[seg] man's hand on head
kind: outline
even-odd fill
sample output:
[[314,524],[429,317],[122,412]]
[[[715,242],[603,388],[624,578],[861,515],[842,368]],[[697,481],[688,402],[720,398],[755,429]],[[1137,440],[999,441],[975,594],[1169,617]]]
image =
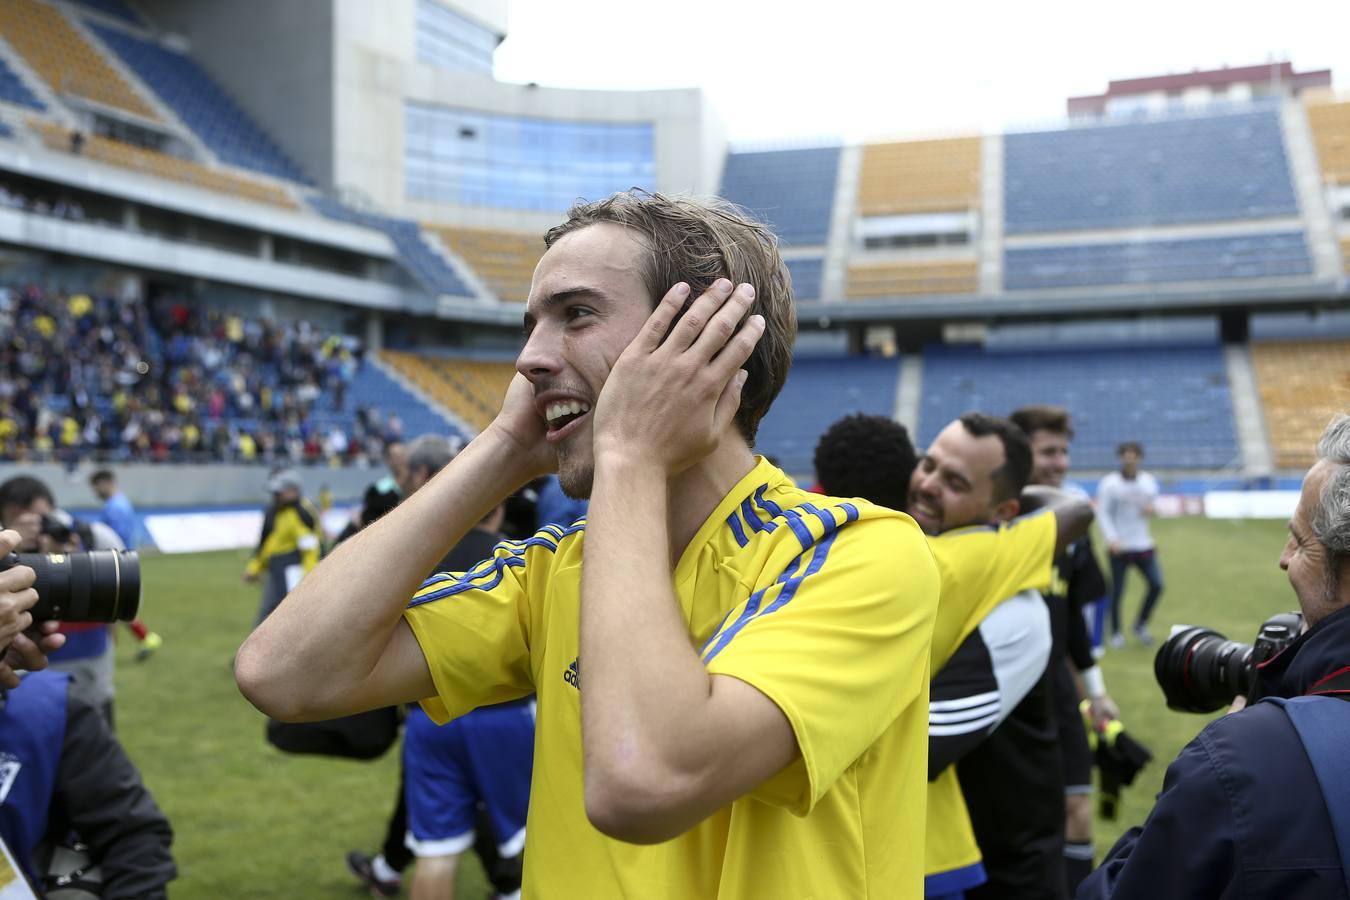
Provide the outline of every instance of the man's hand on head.
[[737,412],[746,373],[740,368],[749,358],[765,328],[763,316],[747,317],[756,295],[751,285],[734,286],[728,279],[720,279],[678,316],[691,289],[682,283],[672,287],[612,369],[596,404],[593,441],[597,465],[609,455],[658,464],[668,476],[679,473],[714,451]]
[[531,474],[531,478],[553,472],[557,466],[556,454],[546,441],[547,425],[535,407],[534,388],[525,376],[517,373],[510,383],[500,411],[485,433],[497,434],[510,450],[515,461],[524,465]]

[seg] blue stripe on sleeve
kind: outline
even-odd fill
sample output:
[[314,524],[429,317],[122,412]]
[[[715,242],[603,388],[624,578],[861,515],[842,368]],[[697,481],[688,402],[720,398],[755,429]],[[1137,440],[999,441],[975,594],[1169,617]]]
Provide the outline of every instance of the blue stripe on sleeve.
[[739,546],[743,548],[748,545],[748,539],[740,522],[737,512],[734,509],[727,519],[727,523],[731,530],[735,539]]
[[[716,639],[717,645],[712,654],[714,657],[736,631],[757,612],[765,594],[772,586],[767,586],[755,592],[747,601],[736,623],[725,633],[719,637],[719,633],[734,609],[730,610],[700,650],[700,656]],[[774,583],[781,584],[788,582],[800,568],[804,554],[798,554]]]
[[785,511],[783,515],[791,529],[798,539],[804,551],[809,549],[814,543],[814,538],[809,528],[802,518],[797,509],[790,509]]
[[750,526],[751,530],[755,532],[763,531],[774,532],[778,526],[775,522],[761,520],[752,505],[750,497],[746,497],[741,503],[741,510],[742,516]]
[[839,508],[842,508],[845,512],[847,521],[852,522],[857,521],[859,517],[859,512],[855,505],[851,503],[847,502],[840,504]]
[[[783,586],[778,597],[767,606],[762,612],[758,612],[760,602],[767,588],[761,590],[751,597],[738,620],[722,634],[703,660],[705,665],[714,659],[746,625],[781,608],[793,599],[798,588],[805,579],[818,572],[824,564],[830,548],[837,536],[837,531],[827,536],[816,548],[811,562],[801,575],[794,574],[784,580],[780,575],[779,581]],[[792,569],[798,568],[804,553],[797,558]]]
[[832,513],[828,514],[822,511],[810,503],[804,503],[799,508],[814,516],[819,519],[824,527],[822,537],[826,537],[835,531],[838,527]]
[[432,593],[413,598],[408,604],[409,609],[434,600],[438,600],[470,590],[478,590],[489,591],[496,587],[501,581],[507,568],[525,566],[524,556],[506,556],[504,557],[495,557],[494,568],[495,575],[491,581],[480,584],[475,584],[465,581],[460,581]]
[[754,493],[754,498],[756,505],[768,512],[771,517],[778,517],[783,515],[783,511],[777,503],[764,497],[768,484],[760,486]]

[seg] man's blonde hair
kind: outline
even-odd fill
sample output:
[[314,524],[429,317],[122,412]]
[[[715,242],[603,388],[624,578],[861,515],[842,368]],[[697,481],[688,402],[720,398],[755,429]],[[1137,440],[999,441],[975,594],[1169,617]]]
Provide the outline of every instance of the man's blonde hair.
[[548,231],[543,239],[549,248],[565,235],[602,222],[631,228],[648,251],[641,275],[654,304],[681,280],[691,285],[690,303],[720,278],[753,285],[756,294],[752,312],[764,316],[766,328],[745,367],[748,373],[735,421],[742,436],[753,445],[758,426],[784,384],[791,361],[797,321],[789,273],[779,253],[777,237],[767,226],[750,218],[741,209],[721,199],[663,195],[635,189],[598,201],[573,205],[566,221]]

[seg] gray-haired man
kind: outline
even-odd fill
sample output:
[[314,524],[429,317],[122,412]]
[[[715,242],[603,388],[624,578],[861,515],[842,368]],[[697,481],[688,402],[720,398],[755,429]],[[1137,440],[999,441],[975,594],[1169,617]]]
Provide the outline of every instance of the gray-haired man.
[[1350,416],[1340,416],[1327,427],[1318,446],[1318,461],[1307,474],[1279,564],[1287,574],[1305,620],[1305,630],[1298,640],[1260,667],[1255,692],[1245,709],[1211,722],[1169,767],[1163,790],[1145,825],[1122,836],[1103,865],[1080,886],[1077,898],[1238,897],[1290,897],[1343,898],[1349,896],[1342,851],[1350,847],[1350,795],[1323,780],[1339,771],[1343,750],[1331,768],[1309,762],[1319,756],[1305,729],[1326,730],[1333,746],[1350,746],[1350,705],[1330,700],[1296,701],[1309,718],[1280,706],[1278,698],[1329,697],[1341,702],[1350,698]]

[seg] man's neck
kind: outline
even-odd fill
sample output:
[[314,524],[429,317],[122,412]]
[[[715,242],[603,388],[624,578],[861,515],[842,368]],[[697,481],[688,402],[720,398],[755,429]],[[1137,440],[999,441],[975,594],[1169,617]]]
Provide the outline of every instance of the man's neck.
[[739,436],[732,436],[723,441],[717,450],[694,466],[669,480],[668,522],[672,565],[678,561],[701,527],[734,486],[752,470],[756,463],[753,453]]

